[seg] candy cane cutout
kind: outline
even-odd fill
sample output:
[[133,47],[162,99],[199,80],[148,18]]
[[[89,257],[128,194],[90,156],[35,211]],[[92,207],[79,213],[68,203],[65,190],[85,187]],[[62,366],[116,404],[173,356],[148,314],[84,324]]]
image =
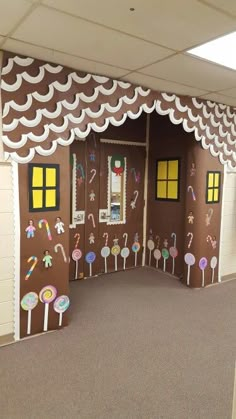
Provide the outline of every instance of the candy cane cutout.
[[188,186],[188,193],[191,189],[192,196],[192,198],[195,202],[196,201],[196,197],[192,186],[190,186],[192,185]]
[[92,174],[92,175],[89,181],[90,185],[92,183],[96,175],[96,169],[91,169],[90,173]]
[[176,233],[173,232],[171,235],[171,239],[172,237],[174,242],[174,246],[176,249],[176,244],[177,238]]
[[187,236],[187,237],[191,236],[190,237],[188,245],[188,248],[190,248],[192,243],[193,237],[193,233],[189,232],[188,231]]
[[125,237],[125,243],[124,244],[126,248],[127,246],[128,234],[126,233],[124,233],[123,236],[124,239]]
[[108,238],[109,236],[107,232],[104,232],[103,237],[104,239],[105,237],[105,246],[107,246],[108,242]]
[[28,280],[29,278],[36,266],[38,261],[38,258],[36,256],[32,256],[28,258],[27,263],[32,262],[30,261],[34,261],[34,262],[31,267],[28,271],[25,277],[25,280]]
[[134,193],[135,198],[133,199],[130,205],[132,209],[136,208],[136,203],[139,195],[139,191],[137,190],[135,190]]
[[91,218],[92,222],[93,228],[96,228],[95,219],[94,221],[94,216],[91,212],[89,215],[88,213],[88,220],[90,220]]
[[61,250],[62,255],[65,263],[67,262],[67,260],[64,248],[62,244],[58,243],[58,244],[54,246],[54,249],[55,253],[58,253],[58,248],[62,249]]
[[42,224],[44,223],[46,227],[47,235],[49,240],[52,240],[52,236],[50,230],[48,221],[45,219],[41,219],[38,224],[40,229],[42,228]]
[[74,236],[74,238],[78,238],[77,239],[75,246],[75,249],[77,249],[79,244],[80,238],[80,234],[78,233],[77,232]]
[[212,208],[209,208],[208,213],[206,215],[206,221],[205,219],[206,226],[209,226],[211,221],[212,215],[213,217],[213,212],[214,212]]
[[81,165],[83,164],[78,164],[77,166],[77,170],[80,170],[81,174],[81,176],[84,180],[85,179],[85,175],[83,166]]

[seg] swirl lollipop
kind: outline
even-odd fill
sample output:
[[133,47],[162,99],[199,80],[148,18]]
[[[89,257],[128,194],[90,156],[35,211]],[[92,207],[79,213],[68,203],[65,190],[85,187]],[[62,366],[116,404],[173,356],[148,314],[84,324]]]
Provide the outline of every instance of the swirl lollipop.
[[186,253],[184,257],[185,262],[188,266],[187,279],[187,284],[189,287],[190,281],[190,267],[194,265],[195,263],[195,256],[191,253]]
[[111,250],[112,255],[115,257],[115,271],[117,271],[117,257],[120,253],[120,246],[118,244],[118,239],[116,238],[113,240],[114,244]]
[[135,254],[135,268],[137,265],[137,253],[139,252],[140,248],[141,247],[139,242],[138,239],[138,233],[136,233],[134,238],[134,242],[132,246],[132,250]]
[[151,254],[155,247],[154,240],[153,242],[152,238],[150,238],[147,243],[147,246],[149,250],[149,266],[151,266]]
[[217,258],[218,257],[214,256],[211,258],[210,265],[212,269],[212,284],[214,281],[214,271],[217,265]]
[[68,296],[64,295],[57,297],[55,301],[54,302],[53,307],[56,312],[59,313],[59,326],[62,326],[62,317],[64,312],[68,309],[70,304],[70,300]]
[[108,234],[106,231],[103,235],[104,238],[105,236],[105,245],[101,250],[101,255],[104,259],[105,269],[105,273],[107,273],[107,257],[109,257],[110,253],[110,248],[108,246]]
[[125,244],[124,242],[125,247],[123,248],[122,248],[121,252],[121,256],[124,260],[123,264],[123,268],[125,271],[126,265],[126,260],[130,253],[130,251],[128,247],[127,246],[128,235],[129,234],[125,233],[123,234],[123,238],[125,238]]
[[21,301],[21,306],[23,310],[28,311],[27,328],[27,334],[28,336],[31,332],[31,311],[37,306],[38,302],[38,295],[34,292],[30,292],[25,295],[24,296]]
[[171,236],[174,240],[174,245],[171,247],[170,247],[169,251],[172,258],[172,275],[174,275],[175,265],[175,259],[178,255],[178,251],[176,247],[176,233],[172,233]]
[[203,288],[205,284],[204,271],[206,268],[208,263],[206,258],[204,257],[202,257],[199,261],[199,268],[201,269],[202,273],[202,286]]
[[155,249],[153,254],[156,261],[156,268],[158,268],[158,264],[160,259],[161,259],[161,253],[159,249],[160,243],[160,236],[157,235],[156,237],[157,241],[156,249]]
[[49,285],[42,288],[39,294],[39,298],[41,302],[45,304],[44,315],[44,324],[43,331],[47,331],[48,329],[48,320],[49,308],[49,304],[54,301],[57,295],[57,290],[54,286],[50,285]]
[[94,252],[90,252],[86,254],[85,259],[86,261],[89,265],[89,274],[91,278],[92,275],[92,264],[95,260],[96,258],[96,254]]

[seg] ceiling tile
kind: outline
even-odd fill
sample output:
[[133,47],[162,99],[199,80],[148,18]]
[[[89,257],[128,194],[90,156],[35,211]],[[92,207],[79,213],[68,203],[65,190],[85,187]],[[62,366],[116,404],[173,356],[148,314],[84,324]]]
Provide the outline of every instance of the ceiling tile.
[[152,65],[140,70],[141,73],[184,84],[193,86],[199,89],[210,91],[216,91],[236,86],[236,72],[214,64],[182,54],[178,54],[163,61]]
[[94,24],[42,7],[38,7],[17,29],[12,36],[15,39],[26,41],[30,40],[34,44],[67,53],[113,65],[127,68],[131,70],[163,58],[171,54],[171,51],[146,42]]
[[122,76],[127,73],[127,70],[117,68],[99,63],[94,62],[77,57],[40,47],[25,43],[21,41],[17,41],[12,39],[8,39],[4,45],[5,50],[43,60],[66,66],[75,69],[82,71],[103,75],[116,78],[120,78]]
[[231,98],[227,96],[222,95],[217,93],[213,93],[201,96],[204,99],[213,101],[224,104],[231,106],[236,107],[236,98]]
[[[126,0],[98,0],[43,0],[43,4],[51,6],[72,14],[86,18],[128,33],[173,49],[182,50],[210,40],[225,33],[236,29],[236,24],[234,20],[207,6],[197,1],[189,0],[180,0],[176,1],[170,0],[136,0],[128,4]],[[129,10],[132,5],[135,9],[134,13]]]
[[2,35],[6,35],[11,31],[24,15],[30,8],[32,6],[32,2],[28,0],[18,0],[14,2],[14,5],[11,1],[7,0],[0,0],[0,34]]
[[194,96],[194,97],[202,95],[207,92],[206,91],[192,87],[190,87],[164,80],[153,77],[147,76],[139,73],[133,72],[128,75],[123,77],[122,79],[143,87],[147,87],[157,91],[168,92],[183,95]]
[[233,0],[206,0],[204,2],[210,5],[218,8],[221,9],[226,12],[234,15],[235,17],[236,15],[236,2]]
[[219,92],[219,94],[231,97],[236,98],[236,87],[234,87],[234,88],[223,90]]

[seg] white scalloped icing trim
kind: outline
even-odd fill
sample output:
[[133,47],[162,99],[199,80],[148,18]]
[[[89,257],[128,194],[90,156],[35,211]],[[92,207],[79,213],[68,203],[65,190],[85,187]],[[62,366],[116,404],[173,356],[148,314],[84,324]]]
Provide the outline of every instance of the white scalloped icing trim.
[[13,67],[14,63],[18,64],[19,66],[26,67],[30,66],[34,61],[34,59],[32,58],[26,57],[28,58],[22,58],[18,56],[14,56],[16,57],[9,58],[8,61],[7,65],[3,67],[1,72],[3,76],[4,75],[10,73]]

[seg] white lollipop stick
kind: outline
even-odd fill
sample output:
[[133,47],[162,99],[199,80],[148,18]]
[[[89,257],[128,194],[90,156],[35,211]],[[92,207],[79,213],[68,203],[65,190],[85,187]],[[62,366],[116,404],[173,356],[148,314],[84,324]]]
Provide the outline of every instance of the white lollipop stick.
[[115,255],[115,271],[117,271],[117,255]]
[[191,284],[190,283],[190,266],[192,266],[188,264],[187,278],[187,285]]
[[135,268],[137,265],[137,252],[135,252]]
[[59,315],[59,326],[62,326],[62,320],[63,312],[60,312]]
[[172,258],[172,275],[174,275],[175,265],[175,258]]
[[158,259],[156,259],[156,268],[158,268]]
[[204,269],[202,269],[202,287],[204,287],[204,281],[205,283],[204,276]]
[[32,310],[28,310],[28,314],[27,325],[27,334],[29,335],[31,332],[31,314]]
[[75,278],[76,281],[78,278],[78,260],[75,261],[76,265]]
[[151,266],[151,250],[149,250],[149,266]]
[[46,331],[48,330],[48,323],[49,307],[49,303],[45,303],[44,318],[44,325],[43,330]]
[[164,257],[163,266],[163,270],[165,273],[166,267],[166,260]]
[[126,268],[126,258],[124,258],[123,267],[124,271]]
[[105,256],[104,261],[105,269],[105,273],[107,273],[107,259]]
[[214,281],[214,267],[212,270],[212,284]]
[[92,263],[89,263],[89,267],[90,277],[92,276]]

